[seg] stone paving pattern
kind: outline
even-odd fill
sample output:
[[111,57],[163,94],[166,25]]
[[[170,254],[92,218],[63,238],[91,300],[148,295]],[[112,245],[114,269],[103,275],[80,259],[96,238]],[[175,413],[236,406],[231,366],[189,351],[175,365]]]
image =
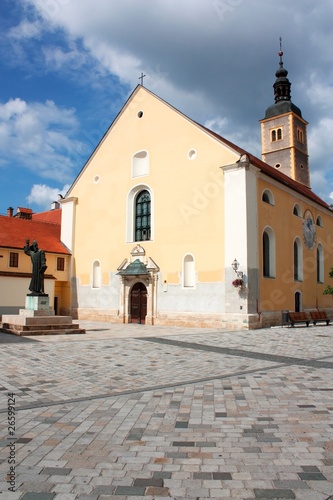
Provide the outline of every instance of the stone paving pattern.
[[[278,328],[238,332],[84,322],[88,334],[31,338],[20,338],[0,333],[0,471],[0,500],[97,500],[111,499],[186,500],[211,499],[265,500],[272,499],[333,500],[333,328],[329,326]],[[9,393],[15,393],[15,436],[9,436],[7,403]],[[15,491],[9,491],[10,453],[15,450]]]

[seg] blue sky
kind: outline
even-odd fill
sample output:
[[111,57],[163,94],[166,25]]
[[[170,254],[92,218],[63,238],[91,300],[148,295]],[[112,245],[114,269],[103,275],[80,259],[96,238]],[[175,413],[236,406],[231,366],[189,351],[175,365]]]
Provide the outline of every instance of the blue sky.
[[1,185],[0,214],[5,214],[8,207],[30,207],[36,212],[48,209],[59,193],[64,194],[139,81],[140,72],[146,73],[145,86],[185,114],[259,157],[261,153],[259,120],[264,117],[265,109],[273,103],[273,85],[278,64],[279,37],[282,37],[284,66],[292,83],[292,100],[302,111],[303,117],[309,122],[308,135],[312,190],[328,202],[333,204],[333,164],[332,143],[333,133],[332,32],[333,5],[331,0],[279,0],[89,0],[0,0],[0,179]]

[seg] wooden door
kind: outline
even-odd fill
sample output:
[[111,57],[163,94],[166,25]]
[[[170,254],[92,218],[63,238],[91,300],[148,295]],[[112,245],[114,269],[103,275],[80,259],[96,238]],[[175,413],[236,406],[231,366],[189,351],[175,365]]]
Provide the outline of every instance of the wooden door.
[[130,294],[130,309],[131,321],[132,323],[145,324],[145,320],[147,312],[147,289],[143,283],[136,283],[133,287]]

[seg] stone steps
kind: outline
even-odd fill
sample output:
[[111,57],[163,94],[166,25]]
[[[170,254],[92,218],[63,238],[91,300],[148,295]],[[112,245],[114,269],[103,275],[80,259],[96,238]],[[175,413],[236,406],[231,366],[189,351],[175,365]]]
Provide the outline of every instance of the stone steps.
[[0,324],[0,331],[4,333],[8,333],[20,336],[52,335],[69,334],[84,334],[85,330],[81,328],[77,323],[73,323],[72,317],[68,316],[58,316],[52,315],[32,316],[26,314],[35,314],[35,312],[30,313],[30,311],[23,311],[25,314],[13,315],[3,315]]
[[75,324],[70,326],[68,325],[61,325],[49,327],[46,325],[39,329],[31,328],[25,329],[26,327],[22,328],[24,329],[18,327],[18,325],[8,324],[0,324],[0,332],[9,334],[13,334],[19,336],[29,336],[52,335],[56,335],[79,334],[86,334],[85,330],[81,328]]

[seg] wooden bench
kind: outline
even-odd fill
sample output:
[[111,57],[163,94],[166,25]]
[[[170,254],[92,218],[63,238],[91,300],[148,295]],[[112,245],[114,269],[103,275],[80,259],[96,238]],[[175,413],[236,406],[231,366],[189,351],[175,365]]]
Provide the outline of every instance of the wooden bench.
[[330,321],[330,320],[327,316],[326,312],[324,311],[310,311],[310,315],[314,325],[316,325],[318,321],[319,322],[326,322],[326,325],[329,325]]
[[308,328],[309,325],[311,320],[310,319],[305,312],[289,312],[289,321],[292,327],[294,327],[295,324],[301,323],[305,323]]

